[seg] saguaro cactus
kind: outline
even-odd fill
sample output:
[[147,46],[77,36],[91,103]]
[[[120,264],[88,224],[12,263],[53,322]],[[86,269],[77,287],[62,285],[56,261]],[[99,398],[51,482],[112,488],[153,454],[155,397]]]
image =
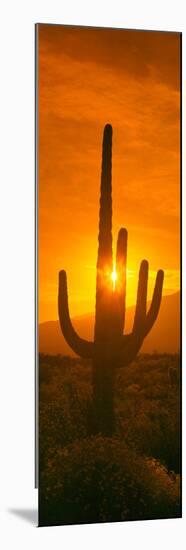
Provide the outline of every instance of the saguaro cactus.
[[121,227],[118,235],[116,255],[116,265],[114,269],[112,246],[112,126],[108,124],[104,127],[102,161],[101,186],[99,224],[97,269],[96,286],[96,300],[94,342],[87,341],[78,336],[70,319],[68,304],[67,281],[65,270],[59,272],[59,297],[58,302],[60,323],[62,332],[67,342],[74,352],[84,358],[91,358],[93,362],[93,431],[100,431],[108,435],[114,432],[114,386],[117,367],[124,367],[133,361],[139,351],[144,339],[151,329],[157,317],[160,307],[164,274],[162,270],[158,270],[152,300],[149,310],[147,311],[148,262],[143,260],[140,267],[136,307],[132,333],[124,334],[126,292],[127,230]]

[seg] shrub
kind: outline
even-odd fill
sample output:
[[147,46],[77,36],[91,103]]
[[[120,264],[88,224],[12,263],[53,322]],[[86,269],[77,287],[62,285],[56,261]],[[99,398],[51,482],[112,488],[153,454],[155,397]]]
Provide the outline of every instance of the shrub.
[[180,517],[179,477],[169,475],[166,469],[158,461],[141,456],[131,449],[118,438],[106,438],[99,435],[81,440],[62,448],[56,448],[55,453],[49,453],[46,468],[40,472],[40,525],[53,524],[59,524],[121,521],[173,517]]

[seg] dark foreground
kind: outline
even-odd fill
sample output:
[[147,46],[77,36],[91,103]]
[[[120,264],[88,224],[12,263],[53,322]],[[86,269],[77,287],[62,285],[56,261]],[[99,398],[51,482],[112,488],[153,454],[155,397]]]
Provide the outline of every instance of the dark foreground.
[[88,361],[58,356],[40,356],[40,404],[39,525],[48,525],[136,520],[181,517],[180,486],[180,364],[178,355],[160,355],[142,355],[130,366],[118,372],[115,400],[116,420],[116,434],[112,437],[104,437],[100,434],[94,436],[90,436],[91,384],[91,366]]

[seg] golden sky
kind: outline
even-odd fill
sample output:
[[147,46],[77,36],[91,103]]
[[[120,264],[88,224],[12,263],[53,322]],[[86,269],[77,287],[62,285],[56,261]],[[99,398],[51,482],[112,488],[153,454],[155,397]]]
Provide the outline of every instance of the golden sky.
[[180,89],[180,34],[171,33],[38,25],[38,53],[39,145],[38,149],[39,171],[39,321],[57,319],[58,272],[61,268],[67,271],[70,310],[73,317],[94,311],[95,299],[96,269],[100,181],[102,134],[104,125],[109,122],[113,128],[113,165],[112,169],[113,199],[113,225],[114,251],[118,231],[122,226],[128,228],[128,258],[127,305],[135,304],[139,264],[142,259],[148,259],[150,271],[149,284],[149,297],[151,296],[156,269],[165,269],[164,294],[175,293],[179,289],[180,247]]

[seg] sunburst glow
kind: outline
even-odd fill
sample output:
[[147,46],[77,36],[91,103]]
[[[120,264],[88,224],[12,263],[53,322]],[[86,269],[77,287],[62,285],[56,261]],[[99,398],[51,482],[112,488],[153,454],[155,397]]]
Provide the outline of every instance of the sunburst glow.
[[113,290],[115,290],[116,283],[117,277],[117,273],[115,269],[116,268],[114,268],[111,274],[111,278],[113,283]]

